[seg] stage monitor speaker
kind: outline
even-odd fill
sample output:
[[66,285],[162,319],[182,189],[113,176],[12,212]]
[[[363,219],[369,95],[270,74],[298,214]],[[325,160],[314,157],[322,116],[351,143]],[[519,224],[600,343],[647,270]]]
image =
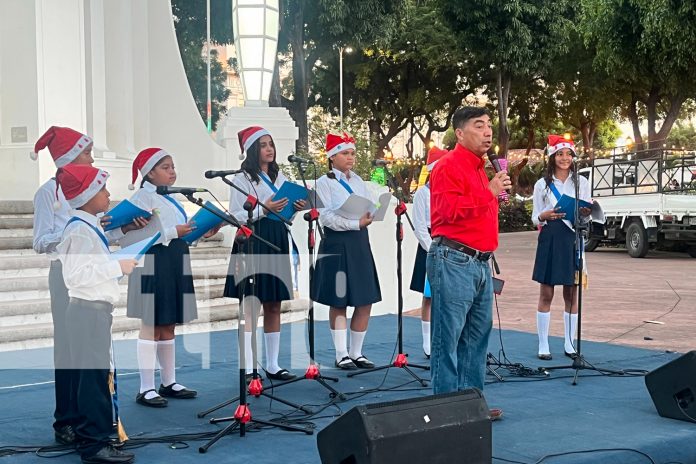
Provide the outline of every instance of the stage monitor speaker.
[[696,422],[696,351],[690,351],[682,356],[654,370],[646,375],[645,380],[646,385],[659,415],[664,417],[692,422]]
[[458,392],[354,407],[317,434],[317,442],[322,464],[402,464],[406,463],[451,464],[490,464],[492,460],[491,424],[488,407],[482,393],[475,388]]

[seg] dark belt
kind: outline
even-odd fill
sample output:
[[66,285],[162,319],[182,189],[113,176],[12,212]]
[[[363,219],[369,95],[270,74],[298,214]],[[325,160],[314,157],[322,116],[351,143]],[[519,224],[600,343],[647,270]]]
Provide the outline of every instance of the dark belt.
[[484,262],[489,260],[493,254],[493,252],[482,252],[457,241],[449,239],[442,236],[440,236],[433,239],[433,242],[464,253],[476,259]]
[[97,300],[87,300],[79,298],[74,297],[70,297],[70,302],[80,306],[98,310],[106,311],[111,313],[113,309],[113,304],[109,303],[105,301]]

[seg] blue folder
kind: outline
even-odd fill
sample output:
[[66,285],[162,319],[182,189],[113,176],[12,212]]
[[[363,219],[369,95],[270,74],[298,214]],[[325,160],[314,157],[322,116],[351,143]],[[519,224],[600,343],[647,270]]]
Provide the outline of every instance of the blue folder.
[[[575,224],[575,198],[564,194],[560,199],[555,206],[555,208],[561,208],[558,212],[565,213],[564,219],[569,221],[571,224]],[[592,208],[592,203],[583,200],[579,200],[579,207]]]
[[[224,221],[217,216],[204,208],[200,208],[198,212],[191,218],[190,222],[194,224],[195,229],[181,238],[183,240],[190,244],[199,239],[209,231]],[[225,213],[215,206],[210,201],[206,201],[205,206],[212,209],[221,215],[226,217],[226,213]]]
[[[277,193],[272,198],[273,201],[284,198],[288,198],[288,203],[284,209],[281,212],[277,213],[289,221],[295,213],[293,203],[298,200],[308,200],[308,191],[304,186],[287,181],[285,181],[281,186]],[[273,220],[280,221],[279,218],[272,214],[268,213],[267,217]]]
[[119,228],[132,222],[135,218],[140,217],[148,219],[151,217],[151,213],[142,209],[126,199],[117,204],[113,209],[105,213],[105,216],[111,216],[111,223],[103,230],[108,231]]

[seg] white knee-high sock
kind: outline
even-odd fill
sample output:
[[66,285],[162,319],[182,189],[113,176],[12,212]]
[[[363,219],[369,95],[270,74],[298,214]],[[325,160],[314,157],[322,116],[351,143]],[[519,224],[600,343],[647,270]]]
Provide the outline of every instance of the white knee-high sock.
[[365,336],[366,336],[366,331],[360,332],[351,330],[350,335],[350,346],[349,355],[352,359],[356,359],[362,356],[362,348]]
[[577,331],[577,326],[578,314],[571,314],[567,312],[564,312],[564,336],[565,342],[564,347],[566,352],[571,353],[575,353],[576,351],[574,347],[573,340],[575,339]]
[[270,332],[265,334],[264,332],[266,360],[266,370],[270,373],[277,373],[280,369],[278,361],[280,338],[280,332]]
[[[154,381],[157,356],[157,342],[152,340],[138,339],[137,346],[137,354],[140,376],[140,393],[155,389],[155,379]],[[148,400],[158,395],[156,395],[151,392],[150,391]]]
[[175,372],[175,339],[169,340],[161,340],[157,342],[157,355],[160,367],[161,385],[168,386],[176,383]]
[[252,373],[254,365],[253,364],[252,339],[252,332],[244,332],[245,340],[245,345],[244,349],[245,353],[245,370],[247,374]]
[[338,330],[330,329],[336,353],[336,361],[339,361],[348,355],[347,344],[347,329],[336,329]]
[[422,321],[421,325],[422,329],[423,347],[424,352],[427,356],[431,354],[430,337],[430,321]]
[[537,328],[539,343],[538,354],[550,354],[550,351],[548,342],[548,338],[550,322],[550,312],[545,312],[537,311]]

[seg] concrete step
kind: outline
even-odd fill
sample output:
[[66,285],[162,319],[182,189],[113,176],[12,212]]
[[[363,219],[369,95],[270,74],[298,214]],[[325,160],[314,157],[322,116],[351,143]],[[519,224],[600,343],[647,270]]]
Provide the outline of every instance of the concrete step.
[[29,251],[33,252],[32,248],[33,240],[30,233],[29,236],[23,237],[0,237],[0,250],[4,250],[11,254],[20,253],[23,251]]
[[[0,328],[0,351],[9,351],[51,346],[53,333],[52,322],[27,325],[19,325]],[[225,299],[221,301],[200,302],[198,309],[198,319],[182,326],[179,332],[200,332],[228,328],[230,326],[220,325],[229,322],[236,321],[239,309],[237,300]],[[140,320],[129,318],[122,314],[117,314],[113,321],[112,331],[114,339],[135,338],[140,327]],[[308,300],[298,299],[284,302],[281,308],[284,320],[295,320],[299,319],[308,306]],[[296,313],[293,319],[292,313]]]
[[5,229],[33,229],[33,215],[20,215],[6,216],[2,215],[4,216],[0,216],[0,230]]
[[30,214],[34,214],[33,202],[29,200],[20,201],[18,200],[13,200],[11,201],[0,201],[0,215]]
[[4,228],[0,227],[0,238],[24,238],[28,237],[33,238],[33,228]]

